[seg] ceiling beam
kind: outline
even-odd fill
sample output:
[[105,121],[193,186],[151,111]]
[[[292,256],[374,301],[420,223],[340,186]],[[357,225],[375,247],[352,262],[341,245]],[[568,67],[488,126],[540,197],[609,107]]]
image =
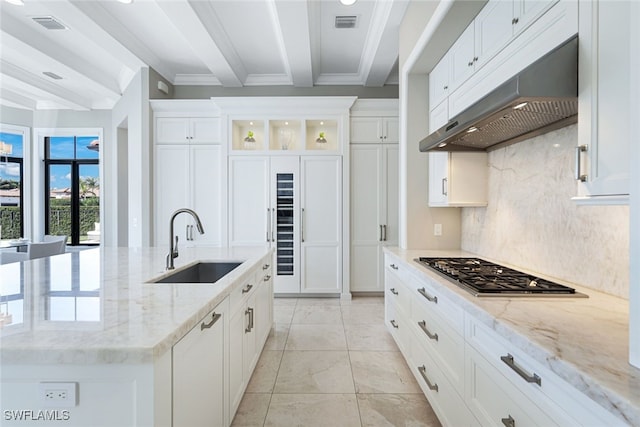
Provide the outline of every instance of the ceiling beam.
[[[76,110],[90,110],[92,106],[90,101],[81,96],[58,85],[42,77],[33,74],[28,71],[9,63],[3,59],[0,59],[0,73],[5,76],[27,86],[32,87],[39,91],[43,92],[49,95],[53,101],[66,105],[68,108]],[[6,82],[3,81],[3,85],[6,87]]]
[[34,100],[7,88],[0,88],[0,102],[4,103],[7,105],[31,110],[35,110],[37,107],[37,102]]
[[55,43],[50,39],[24,26],[11,17],[4,14],[1,29],[3,48],[5,52],[5,59],[7,50],[12,50],[14,55],[28,56],[32,60],[42,65],[41,71],[51,71],[68,78],[72,78],[94,87],[97,92],[109,97],[119,97],[121,93],[118,81],[112,78],[108,74],[97,68],[84,59],[79,57],[74,53]]
[[[246,79],[247,74],[239,58],[229,55],[233,59],[229,61],[218,45],[219,38],[227,37],[223,32],[218,31],[218,34],[212,34],[209,30],[213,28],[222,28],[214,11],[207,2],[196,2],[192,5],[186,0],[179,0],[165,1],[159,0],[157,4],[170,20],[176,29],[183,35],[185,39],[192,47],[193,52],[198,56],[221,84],[226,87],[240,87]],[[227,50],[227,54],[231,51]]]
[[300,2],[269,0],[267,4],[272,15],[272,21],[278,40],[283,62],[294,86],[299,87],[313,87],[313,79],[309,16],[308,2]]

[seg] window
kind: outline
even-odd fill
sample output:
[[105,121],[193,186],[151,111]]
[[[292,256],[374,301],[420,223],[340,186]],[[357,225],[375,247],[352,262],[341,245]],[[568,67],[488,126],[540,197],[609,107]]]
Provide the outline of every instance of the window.
[[44,138],[45,146],[45,187],[49,193],[45,195],[45,234],[60,235],[68,235],[68,245],[94,245],[100,243],[100,200],[99,155],[100,138],[96,136],[50,136]]
[[25,145],[25,132],[19,128],[8,126],[0,126],[0,236],[4,239],[16,239],[24,236],[24,184],[23,179],[24,173],[23,164]]

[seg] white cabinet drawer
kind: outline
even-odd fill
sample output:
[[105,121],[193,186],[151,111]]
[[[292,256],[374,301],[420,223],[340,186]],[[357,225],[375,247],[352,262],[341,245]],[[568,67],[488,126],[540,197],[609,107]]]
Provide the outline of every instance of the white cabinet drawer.
[[241,285],[235,287],[232,291],[230,295],[230,309],[231,313],[235,313],[235,312],[249,296],[251,294],[254,292],[256,287],[255,274],[254,272],[250,272],[242,278]]
[[426,280],[421,280],[412,275],[409,286],[414,293],[414,297],[423,303],[426,310],[432,312],[435,318],[442,319],[450,325],[452,329],[461,335],[464,335],[464,311],[459,305],[455,304],[432,287]]
[[475,426],[480,425],[476,420],[464,403],[463,399],[454,386],[448,381],[441,368],[429,354],[429,352],[418,341],[414,340],[411,344],[411,359],[405,357],[417,381],[443,426]]
[[[496,373],[508,380],[510,384],[529,400],[535,402],[544,409],[545,413],[557,420],[563,420],[559,424],[565,426],[572,425],[605,426],[625,425],[621,421],[595,403],[585,395],[563,380],[550,370],[531,358],[527,354],[499,336],[492,330],[486,326],[470,318],[466,329],[467,353],[472,346],[491,365]],[[556,403],[561,401],[561,407]]]
[[575,424],[567,419],[552,418],[550,412],[535,405],[531,399],[516,388],[482,356],[474,349],[470,345],[467,349],[468,364],[467,369],[468,375],[467,394],[466,398],[468,406],[483,426],[500,426],[515,427],[542,426],[546,427],[557,426],[569,426]]
[[464,395],[464,339],[462,335],[454,331],[452,327],[448,325],[444,319],[439,319],[431,309],[423,302],[416,298],[413,302],[411,310],[411,321],[414,328],[415,336],[414,340],[422,344],[429,353],[438,363],[449,380],[456,389],[459,394]]

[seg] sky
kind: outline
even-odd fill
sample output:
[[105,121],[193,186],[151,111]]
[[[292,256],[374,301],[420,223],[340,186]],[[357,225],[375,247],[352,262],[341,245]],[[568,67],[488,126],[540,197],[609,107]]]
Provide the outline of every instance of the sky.
[[[1,141],[12,146],[12,150],[11,157],[23,157],[23,134],[11,134],[13,133],[0,132],[0,141]],[[19,179],[19,166],[16,164],[8,164],[4,162],[5,158],[4,156],[0,156],[0,179],[11,179],[15,180]]]

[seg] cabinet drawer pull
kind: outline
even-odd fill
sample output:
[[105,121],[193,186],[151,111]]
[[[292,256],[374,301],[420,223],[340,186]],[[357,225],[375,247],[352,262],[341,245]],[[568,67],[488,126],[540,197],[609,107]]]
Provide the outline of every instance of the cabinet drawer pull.
[[398,266],[394,264],[390,264],[390,267],[395,270],[398,270]]
[[500,359],[508,366],[513,370],[522,378],[526,381],[530,383],[535,383],[539,386],[541,386],[541,377],[534,373],[530,375],[515,363],[514,358],[510,353],[505,356],[501,356]]
[[212,327],[220,318],[222,315],[214,312],[212,316],[212,320],[208,324],[204,322],[201,323],[201,330],[208,329]]
[[251,332],[254,326],[254,309],[252,308],[247,308],[247,309],[245,312],[246,315],[249,315],[249,324],[247,328],[245,329],[245,333],[247,333]]
[[581,153],[588,152],[588,145],[580,145],[575,148],[575,180],[582,182],[586,182],[588,177],[586,174],[582,174],[581,167]]
[[270,266],[269,264],[264,264],[262,268],[263,270],[267,270]]
[[398,326],[396,321],[395,320],[391,320],[390,322],[393,327],[397,329],[398,328],[400,327]]
[[391,293],[395,295],[398,295],[398,291],[395,290],[395,288],[390,288]]
[[505,427],[515,427],[515,422],[514,418],[510,415],[506,418],[502,418],[501,421]]
[[247,293],[252,289],[253,285],[251,284],[247,284],[246,288],[242,289],[242,294]]
[[438,392],[439,387],[438,387],[437,383],[435,384],[431,383],[431,382],[426,375],[426,368],[423,364],[422,366],[418,367],[418,369],[421,375],[425,381],[427,385],[430,390]]
[[438,300],[437,296],[431,296],[427,294],[425,288],[423,288],[425,287],[417,289],[419,290],[417,291],[429,301],[437,304]]
[[387,226],[386,224],[382,226],[383,228],[383,241],[387,241]]
[[432,333],[427,329],[426,325],[426,321],[423,320],[423,321],[418,322],[419,327],[423,330],[428,337],[433,340],[438,341],[439,338],[437,333]]
[[267,282],[268,281],[272,278],[271,277],[270,275],[266,275],[265,277],[264,275],[263,281]]
[[271,219],[270,208],[267,208],[267,218],[266,237],[266,241],[269,242],[271,241],[270,230],[271,223]]

